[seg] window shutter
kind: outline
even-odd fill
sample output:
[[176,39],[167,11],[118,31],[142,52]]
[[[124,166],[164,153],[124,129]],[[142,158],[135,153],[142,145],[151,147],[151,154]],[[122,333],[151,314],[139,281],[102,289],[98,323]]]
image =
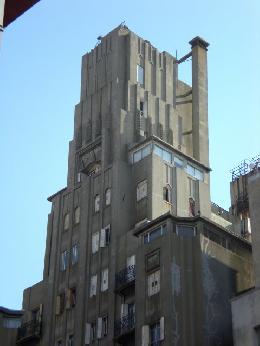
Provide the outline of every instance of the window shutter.
[[100,316],[97,321],[97,338],[100,339],[101,339],[102,335],[102,319]]
[[163,340],[164,340],[164,317],[161,317],[160,320],[160,341]]
[[61,309],[61,297],[59,294],[56,298],[56,312],[55,310],[57,316],[58,314],[59,316]]
[[90,323],[86,323],[85,328],[85,345],[89,345],[90,343],[91,327]]
[[149,331],[150,333],[149,327],[148,325],[144,325],[143,327],[142,325],[142,346],[149,346]]
[[106,233],[105,229],[101,229],[100,236],[100,247],[105,247],[106,245]]

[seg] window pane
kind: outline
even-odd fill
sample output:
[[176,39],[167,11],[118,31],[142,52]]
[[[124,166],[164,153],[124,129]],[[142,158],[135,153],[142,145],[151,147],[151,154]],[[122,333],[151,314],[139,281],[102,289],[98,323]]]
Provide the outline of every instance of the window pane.
[[137,82],[141,84],[142,86],[144,83],[144,68],[139,65],[137,65]]
[[154,145],[154,153],[162,158],[163,155],[162,152],[163,151],[162,148],[156,145]]
[[174,162],[176,167],[178,167],[182,168],[183,166],[183,160],[179,159],[178,157],[174,157]]
[[177,234],[178,236],[189,237],[194,237],[196,235],[195,228],[191,226],[182,225],[178,225],[180,226],[177,226]]
[[163,160],[167,161],[167,162],[171,163],[171,153],[169,151],[165,150],[163,150]]
[[151,153],[151,145],[149,145],[145,147],[142,149],[142,158],[146,157],[147,156]]
[[139,150],[135,152],[133,156],[133,162],[135,163],[141,160],[141,150]]
[[202,171],[201,171],[197,169],[195,169],[195,178],[196,178],[201,181],[203,181],[204,176]]
[[194,176],[195,174],[195,168],[192,166],[188,164],[187,163],[186,171],[189,175]]
[[150,232],[150,241],[151,241],[161,236],[161,227],[158,228]]

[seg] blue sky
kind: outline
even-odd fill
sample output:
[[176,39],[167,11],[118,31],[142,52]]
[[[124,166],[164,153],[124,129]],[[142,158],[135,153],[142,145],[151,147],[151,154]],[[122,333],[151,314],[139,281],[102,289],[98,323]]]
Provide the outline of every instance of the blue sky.
[[[170,0],[152,1],[94,1],[43,0],[5,30],[0,53],[0,73],[1,77],[0,108],[1,123],[0,132],[2,197],[1,202],[1,229],[0,304],[10,308],[21,308],[23,289],[41,280],[42,276],[45,246],[47,218],[51,206],[46,198],[66,185],[68,142],[72,139],[74,107],[79,102],[81,56],[95,46],[98,36],[105,34],[125,20],[129,28],[161,50],[165,50],[174,55],[177,49],[179,57],[189,52],[189,40],[198,35],[206,39],[210,44],[208,55],[209,85],[209,117],[211,180],[211,199],[226,208],[230,205],[229,192],[230,170],[244,159],[257,155],[260,151],[260,94],[259,90],[260,66],[260,4],[258,0],[180,1]],[[180,76],[186,81],[190,80],[189,62],[181,66]]]

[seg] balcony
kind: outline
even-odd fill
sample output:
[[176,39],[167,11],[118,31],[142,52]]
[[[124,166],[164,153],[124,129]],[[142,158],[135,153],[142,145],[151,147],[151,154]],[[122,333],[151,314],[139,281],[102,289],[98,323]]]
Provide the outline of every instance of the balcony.
[[115,322],[115,330],[114,334],[115,336],[115,340],[119,343],[123,343],[131,341],[132,338],[134,338],[135,330],[135,313],[131,313],[124,316]]
[[135,269],[135,265],[132,265],[125,268],[118,273],[116,275],[115,292],[124,295],[126,295],[130,289],[131,290],[135,285],[135,275],[136,277]]
[[41,336],[41,322],[37,320],[34,320],[30,321],[21,325],[22,326],[18,328],[17,337],[17,344],[21,344],[30,340],[37,339],[39,339]]

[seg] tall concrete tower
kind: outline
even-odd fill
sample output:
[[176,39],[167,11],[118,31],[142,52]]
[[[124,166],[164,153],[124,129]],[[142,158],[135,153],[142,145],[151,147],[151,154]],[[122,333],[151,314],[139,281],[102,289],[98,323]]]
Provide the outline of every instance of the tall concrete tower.
[[[49,215],[43,281],[25,291],[24,296],[25,321],[31,323],[31,333],[27,324],[19,331],[18,341],[27,343],[30,335],[36,344],[43,345],[148,345],[215,345],[216,340],[231,341],[231,315],[227,305],[231,294],[250,285],[250,246],[248,242],[231,234],[223,227],[212,222],[209,183],[207,86],[207,42],[198,37],[191,40],[191,51],[179,61],[167,52],[159,52],[150,42],[139,37],[124,26],[119,26],[107,35],[100,38],[99,44],[82,58],[81,89],[80,103],[75,107],[74,137],[69,146],[68,175],[67,186],[49,198],[53,209]],[[192,57],[192,87],[177,79],[178,65]],[[229,243],[236,246],[241,255],[239,259],[227,247]],[[212,304],[216,307],[214,313],[208,307]]]

